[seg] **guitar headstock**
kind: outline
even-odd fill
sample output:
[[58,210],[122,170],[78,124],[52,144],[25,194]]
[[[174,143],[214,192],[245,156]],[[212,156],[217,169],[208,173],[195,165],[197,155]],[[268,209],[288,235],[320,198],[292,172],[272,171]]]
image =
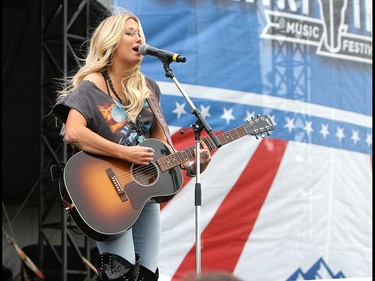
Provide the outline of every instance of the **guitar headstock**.
[[263,116],[257,115],[257,117],[256,118],[252,117],[251,120],[247,120],[247,124],[243,126],[247,134],[252,135],[254,135],[257,139],[259,134],[263,138],[265,132],[268,136],[270,135],[269,131],[273,130],[274,128],[271,118],[265,115]]

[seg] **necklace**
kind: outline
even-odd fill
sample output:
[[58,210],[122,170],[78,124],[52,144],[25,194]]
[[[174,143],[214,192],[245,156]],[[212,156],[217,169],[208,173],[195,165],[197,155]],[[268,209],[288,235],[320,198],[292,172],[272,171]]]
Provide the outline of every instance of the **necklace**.
[[107,71],[105,70],[103,73],[106,80],[109,84],[112,91],[116,97],[121,103],[121,104],[125,105],[125,104],[121,98],[120,98],[115,89],[109,75]]
[[[106,70],[102,72],[105,79],[108,83],[109,84],[112,91],[118,100],[119,101],[120,101],[122,105],[126,105],[123,101],[119,96],[114,88],[113,84],[107,71],[108,70]],[[140,124],[141,123],[139,114],[136,119],[136,123],[130,122],[130,126],[136,131],[137,131],[138,134],[143,135],[145,135],[144,134],[140,128],[140,126],[136,124]]]

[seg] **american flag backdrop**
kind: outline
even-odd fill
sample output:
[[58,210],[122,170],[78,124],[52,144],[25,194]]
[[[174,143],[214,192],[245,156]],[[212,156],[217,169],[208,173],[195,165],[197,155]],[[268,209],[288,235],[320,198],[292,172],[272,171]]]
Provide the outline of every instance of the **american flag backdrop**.
[[[114,5],[129,9],[141,19],[148,45],[182,54],[187,58],[186,63],[171,63],[170,67],[183,89],[217,135],[240,126],[258,114],[269,116],[275,126],[269,137],[257,138],[248,134],[213,151],[212,162],[200,178],[202,187],[201,225],[201,266],[203,272],[218,270],[232,272],[247,281],[306,280],[337,278],[370,277],[372,272],[372,1],[363,0],[219,0],[167,1],[157,0],[127,1],[114,1]],[[160,280],[180,280],[186,273],[195,271],[196,256],[195,247],[195,178],[184,177],[184,184],[180,192],[170,201],[161,205],[162,223],[160,262]],[[192,129],[179,133],[196,121],[189,104],[171,79],[167,78],[161,61],[157,57],[145,56],[141,71],[156,80],[162,91],[161,104],[171,131],[175,148],[181,149],[194,144],[195,138]]]

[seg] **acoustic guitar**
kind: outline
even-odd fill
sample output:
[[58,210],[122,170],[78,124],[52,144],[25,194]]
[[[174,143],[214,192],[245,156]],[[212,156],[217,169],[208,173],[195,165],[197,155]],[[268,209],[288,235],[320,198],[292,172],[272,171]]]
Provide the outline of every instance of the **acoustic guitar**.
[[[128,229],[135,223],[147,201],[152,198],[159,202],[165,201],[173,197],[182,187],[183,179],[180,165],[194,157],[195,144],[177,152],[173,152],[163,143],[155,139],[147,139],[138,145],[153,148],[155,152],[153,161],[148,165],[138,165],[115,158],[100,156],[81,151],[73,155],[67,162],[63,171],[60,190],[62,202],[66,210],[73,219],[78,228],[86,235],[94,240],[101,241],[114,238],[120,235]],[[222,145],[227,144],[246,135],[261,136],[269,135],[269,131],[274,129],[271,119],[266,116],[258,116],[250,120],[244,125],[218,135],[218,138]],[[211,151],[217,149],[212,140],[207,136],[202,139],[207,145]]]

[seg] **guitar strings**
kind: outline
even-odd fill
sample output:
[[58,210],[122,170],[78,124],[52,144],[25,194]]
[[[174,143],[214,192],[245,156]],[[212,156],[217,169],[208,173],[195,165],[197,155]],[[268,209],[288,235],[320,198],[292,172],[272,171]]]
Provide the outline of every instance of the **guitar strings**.
[[[115,173],[116,177],[120,184],[123,190],[125,191],[125,186],[129,186],[128,187],[136,185],[143,185],[135,180],[140,173],[142,178],[149,177],[149,178],[157,176],[158,172],[156,171],[160,170],[158,167],[157,163],[154,163],[146,166],[140,166],[126,172],[121,172],[115,171]],[[110,182],[112,184],[110,179],[107,177],[100,177],[102,178],[96,180],[96,184],[102,184]],[[104,168],[103,170],[97,171],[98,172],[105,172]],[[131,175],[135,173],[134,177]]]
[[[146,166],[140,166],[133,169],[127,172],[118,174],[117,177],[117,179],[121,182],[127,180],[125,181],[132,180],[131,181],[135,178],[137,178],[137,175],[141,175],[144,177],[149,177],[156,176],[158,173],[158,168],[156,164],[153,163]],[[132,175],[133,173],[134,177]]]

